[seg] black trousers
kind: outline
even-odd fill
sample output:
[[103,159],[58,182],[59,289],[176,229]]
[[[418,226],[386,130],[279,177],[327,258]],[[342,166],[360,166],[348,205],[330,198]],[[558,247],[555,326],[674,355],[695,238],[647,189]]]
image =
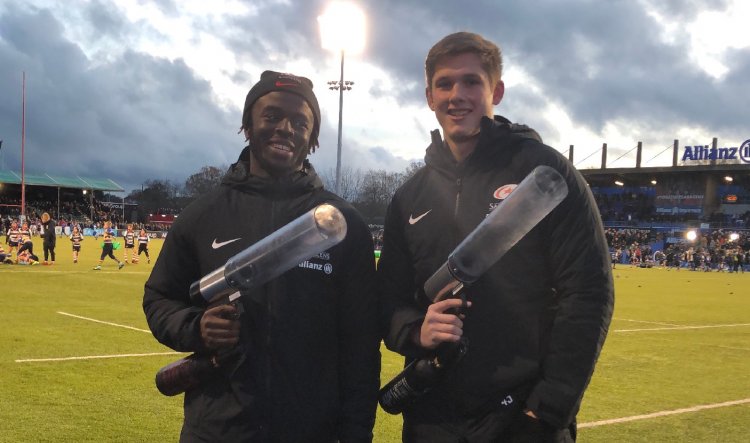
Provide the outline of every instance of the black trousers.
[[45,242],[43,244],[44,259],[46,262],[51,255],[51,261],[55,262],[55,244],[52,244]]
[[113,260],[118,261],[116,257],[114,256],[113,251],[113,244],[111,243],[105,243],[102,249],[100,260],[104,260],[104,258],[108,256],[109,257]]
[[25,242],[21,245],[17,251],[17,254],[22,252],[25,251],[29,251],[30,254],[33,254],[33,244],[30,240],[29,242]]

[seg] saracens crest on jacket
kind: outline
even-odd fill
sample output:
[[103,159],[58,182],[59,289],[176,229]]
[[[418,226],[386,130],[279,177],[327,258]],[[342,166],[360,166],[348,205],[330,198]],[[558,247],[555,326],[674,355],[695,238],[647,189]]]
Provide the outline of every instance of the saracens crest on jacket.
[[493,210],[505,199],[509,196],[518,185],[516,184],[506,184],[499,187],[494,191],[493,196],[494,200],[499,200],[499,202],[490,202],[487,215]]

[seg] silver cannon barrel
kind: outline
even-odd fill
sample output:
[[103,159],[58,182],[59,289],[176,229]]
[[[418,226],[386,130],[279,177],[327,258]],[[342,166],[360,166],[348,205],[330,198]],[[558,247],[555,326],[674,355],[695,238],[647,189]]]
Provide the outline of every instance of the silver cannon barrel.
[[347,230],[346,220],[341,212],[331,204],[321,204],[254,244],[230,258],[223,266],[211,272],[191,285],[190,296],[195,301],[202,300],[209,303],[221,297],[230,295],[240,290],[251,289],[262,285],[296,266],[301,262],[339,243],[345,237]]
[[425,283],[424,288],[426,295],[435,302],[451,295],[446,289],[453,289],[459,285],[474,282],[502,257],[560,203],[567,195],[568,189],[563,177],[553,168],[543,165],[537,167],[523,179],[513,191],[456,247],[447,260]]

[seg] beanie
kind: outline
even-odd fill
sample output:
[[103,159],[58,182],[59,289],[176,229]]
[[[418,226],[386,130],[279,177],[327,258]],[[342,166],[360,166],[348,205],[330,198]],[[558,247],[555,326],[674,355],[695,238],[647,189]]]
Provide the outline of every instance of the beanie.
[[271,92],[276,91],[289,92],[302,96],[308,103],[313,113],[315,119],[311,136],[311,142],[317,143],[317,137],[319,130],[321,119],[321,114],[317,99],[313,91],[313,82],[307,78],[287,73],[283,73],[267,70],[262,73],[259,81],[251,88],[246,97],[242,119],[242,128],[251,128],[251,113],[252,105],[261,97]]

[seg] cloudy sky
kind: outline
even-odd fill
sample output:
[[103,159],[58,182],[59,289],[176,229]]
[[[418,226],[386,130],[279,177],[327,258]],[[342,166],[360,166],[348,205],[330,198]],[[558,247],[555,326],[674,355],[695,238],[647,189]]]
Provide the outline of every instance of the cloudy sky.
[[[424,101],[423,60],[431,45],[448,33],[463,30],[478,32],[499,44],[504,53],[506,94],[495,112],[538,129],[546,143],[564,153],[575,144],[575,164],[580,168],[599,167],[601,143],[607,142],[610,167],[633,167],[637,141],[644,143],[643,166],[671,165],[671,146],[675,138],[683,145],[706,145],[716,136],[720,146],[738,146],[750,137],[750,34],[746,30],[750,15],[750,2],[739,0],[616,0],[604,3],[581,0],[502,1],[492,0],[359,0],[367,18],[366,45],[362,54],[346,56],[345,79],[356,82],[353,89],[344,93],[343,122],[343,167],[401,171],[413,160],[422,159],[430,131],[438,125]],[[0,0],[0,139],[4,140],[0,154],[1,169],[21,171],[22,74],[26,75],[26,172],[112,178],[129,192],[148,180],[170,180],[180,184],[204,165],[226,166],[235,160],[245,141],[238,132],[244,95],[265,69],[297,73],[313,79],[322,109],[321,147],[310,159],[323,175],[335,169],[339,94],[326,88],[326,81],[339,79],[339,56],[322,49],[317,17],[325,10],[327,0]]]

